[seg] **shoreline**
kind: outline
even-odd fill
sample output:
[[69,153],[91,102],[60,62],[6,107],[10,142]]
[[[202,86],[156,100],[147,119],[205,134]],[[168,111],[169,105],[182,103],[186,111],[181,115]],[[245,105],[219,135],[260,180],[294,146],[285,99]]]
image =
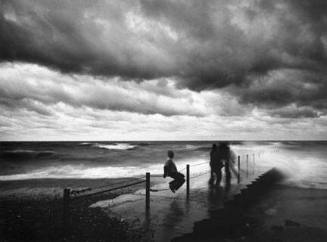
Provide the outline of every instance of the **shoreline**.
[[41,179],[30,179],[24,180],[4,181],[0,181],[0,199],[7,198],[30,199],[57,199],[63,197],[63,188],[79,189],[90,188],[94,188],[106,185],[110,186],[114,186],[116,184],[127,182],[134,180],[136,178],[105,178],[95,179],[73,178],[64,179],[60,178],[45,178]]
[[125,193],[129,193],[137,190],[145,186],[142,184],[120,190],[96,195],[70,202],[69,226],[63,224],[63,188],[70,187],[75,189],[86,187],[93,187],[121,182],[127,182],[136,178],[119,178],[117,179],[37,179],[13,181],[0,181],[0,217],[0,240],[9,241],[97,241],[142,241],[142,231],[130,227],[128,223],[113,217],[109,217],[102,209],[92,208],[88,207],[97,201],[111,199]]
[[[118,178],[116,179],[38,179],[11,181],[0,181],[0,213],[5,215],[0,220],[0,238],[9,239],[20,239],[24,237],[14,237],[20,234],[27,237],[26,233],[31,233],[30,238],[37,241],[47,239],[60,240],[64,238],[72,239],[60,234],[62,228],[60,223],[62,219],[62,193],[64,187],[79,188],[100,186],[106,184],[131,181],[136,178]],[[257,221],[255,227],[249,227],[250,233],[244,235],[242,241],[279,241],[302,242],[307,241],[320,242],[327,238],[327,193],[325,189],[295,187],[281,184],[276,184],[243,214]],[[89,208],[89,205],[98,201],[111,199],[126,193],[132,193],[144,187],[144,183],[130,188],[93,196],[72,204],[72,215],[75,229],[70,236],[74,236],[79,239],[92,238],[92,236],[113,236],[107,234],[107,230],[117,229],[116,236],[126,241],[142,240],[142,231],[135,231],[126,223],[109,216],[102,210],[98,208]],[[204,241],[213,241],[218,237],[206,238]],[[152,179],[153,183],[160,182],[160,177]],[[60,237],[52,238],[51,233],[56,234]],[[229,238],[233,241],[239,241],[240,238]],[[109,227],[103,228],[102,223],[106,223]],[[94,229],[92,224],[97,224],[98,228]],[[80,229],[85,231],[79,236]]]

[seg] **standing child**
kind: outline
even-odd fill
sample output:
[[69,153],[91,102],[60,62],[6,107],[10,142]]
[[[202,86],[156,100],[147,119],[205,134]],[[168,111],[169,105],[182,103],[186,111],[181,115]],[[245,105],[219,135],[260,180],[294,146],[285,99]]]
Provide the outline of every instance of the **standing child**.
[[173,151],[169,150],[168,153],[168,159],[165,164],[164,167],[164,173],[163,177],[166,178],[166,176],[168,176],[174,179],[174,180],[169,183],[169,186],[172,192],[175,193],[176,189],[177,190],[184,184],[185,180],[184,176],[182,173],[178,172],[175,164],[173,161],[174,154]]

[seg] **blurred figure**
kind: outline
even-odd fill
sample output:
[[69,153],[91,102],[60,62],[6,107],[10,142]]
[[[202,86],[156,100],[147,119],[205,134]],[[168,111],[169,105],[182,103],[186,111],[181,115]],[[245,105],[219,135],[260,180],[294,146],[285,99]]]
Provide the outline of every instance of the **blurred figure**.
[[231,178],[231,171],[233,172],[235,176],[237,176],[237,172],[234,166],[234,165],[236,161],[236,157],[235,153],[231,150],[229,144],[226,142],[221,142],[219,145],[218,149],[219,157],[220,161],[223,163],[226,180],[226,184],[230,184]]
[[220,184],[222,177],[221,169],[223,166],[222,160],[220,158],[219,152],[216,144],[213,144],[210,153],[210,159],[211,175],[209,180],[209,184],[212,185],[220,185]]
[[174,180],[169,183],[169,186],[172,192],[175,193],[176,189],[177,190],[184,184],[185,180],[184,175],[176,170],[178,169],[173,161],[174,154],[173,151],[169,150],[167,154],[168,154],[168,159],[165,164],[164,167],[164,173],[163,177],[165,178],[168,176],[174,179]]
[[[235,154],[230,148],[227,142],[220,142],[219,146],[217,148],[217,144],[213,144],[210,154],[210,158],[211,176],[209,182],[210,185],[220,185],[220,184],[222,177],[222,172],[221,170],[224,166],[224,170],[226,179],[226,185],[230,184],[231,178],[231,170],[236,176],[237,172],[234,167],[236,155]],[[215,175],[216,179],[214,177]]]

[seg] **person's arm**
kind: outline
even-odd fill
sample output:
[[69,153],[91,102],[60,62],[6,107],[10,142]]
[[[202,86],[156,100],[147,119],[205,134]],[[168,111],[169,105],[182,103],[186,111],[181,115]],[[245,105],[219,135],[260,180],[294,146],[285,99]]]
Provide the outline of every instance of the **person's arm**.
[[170,172],[174,173],[178,172],[176,164],[173,162],[171,163]]
[[171,172],[171,168],[172,162],[171,160],[167,160],[164,166],[164,173],[163,177],[166,178]]
[[164,172],[163,176],[165,179],[168,173],[168,168],[166,164],[164,166]]

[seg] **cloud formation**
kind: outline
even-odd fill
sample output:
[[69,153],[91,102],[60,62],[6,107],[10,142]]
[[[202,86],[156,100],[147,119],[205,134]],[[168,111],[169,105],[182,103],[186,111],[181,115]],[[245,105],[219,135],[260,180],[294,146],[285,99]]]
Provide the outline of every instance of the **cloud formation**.
[[[327,2],[323,0],[251,0],[247,1],[237,0],[178,1],[166,0],[121,0],[77,1],[69,0],[0,0],[0,108],[4,113],[0,124],[1,132],[9,132],[10,115],[15,111],[18,119],[24,119],[22,115],[33,111],[43,121],[36,121],[43,127],[61,127],[58,123],[44,121],[70,109],[70,117],[78,116],[83,109],[88,115],[96,110],[104,112],[125,113],[121,118],[131,115],[159,116],[166,121],[162,128],[175,126],[165,118],[188,117],[189,121],[195,118],[219,125],[207,117],[223,120],[233,118],[234,124],[253,131],[252,121],[257,123],[257,129],[265,130],[266,125],[280,124],[290,120],[302,120],[310,119],[322,126],[327,113],[327,29]],[[246,125],[238,121],[239,117],[248,118]]]
[[323,0],[303,1],[299,2],[291,0],[284,1],[252,0],[246,2],[238,0],[227,1],[223,0],[199,2],[195,0],[189,1],[157,1],[149,0],[129,1],[82,1],[78,4],[74,1],[40,1],[22,0],[6,1],[2,0],[1,21],[1,45],[9,48],[2,48],[1,60],[18,60],[38,63],[51,66],[66,72],[78,72],[138,79],[149,79],[174,76],[181,78],[182,85],[198,90],[225,86],[231,83],[241,83],[249,73],[262,73],[279,68],[297,68],[322,72],[326,62],[327,45],[326,24],[327,3]]
[[[262,108],[277,109],[284,107],[288,107],[291,105],[299,107],[302,110],[307,110],[311,109],[311,112],[305,112],[310,117],[316,117],[322,114],[327,114],[327,84],[325,75],[304,70],[288,69],[279,69],[270,71],[265,75],[255,75],[248,76],[247,82],[244,82],[243,87],[230,87],[230,91],[240,97],[242,103],[251,103]],[[288,109],[289,111],[294,110],[294,108]],[[294,116],[296,116],[297,111],[295,111]],[[308,113],[314,113],[314,116]]]
[[47,108],[48,105],[63,103],[75,107],[88,107],[101,110],[125,111],[146,114],[160,114],[166,116],[178,115],[203,116],[212,111],[200,94],[184,89],[175,90],[173,81],[165,80],[156,80],[139,83],[131,81],[122,82],[119,78],[115,78],[106,80],[97,79],[91,76],[64,75],[46,68],[35,65],[27,64],[24,65],[7,63],[0,66],[0,104],[12,108],[23,108],[34,111],[43,115],[51,115]]

